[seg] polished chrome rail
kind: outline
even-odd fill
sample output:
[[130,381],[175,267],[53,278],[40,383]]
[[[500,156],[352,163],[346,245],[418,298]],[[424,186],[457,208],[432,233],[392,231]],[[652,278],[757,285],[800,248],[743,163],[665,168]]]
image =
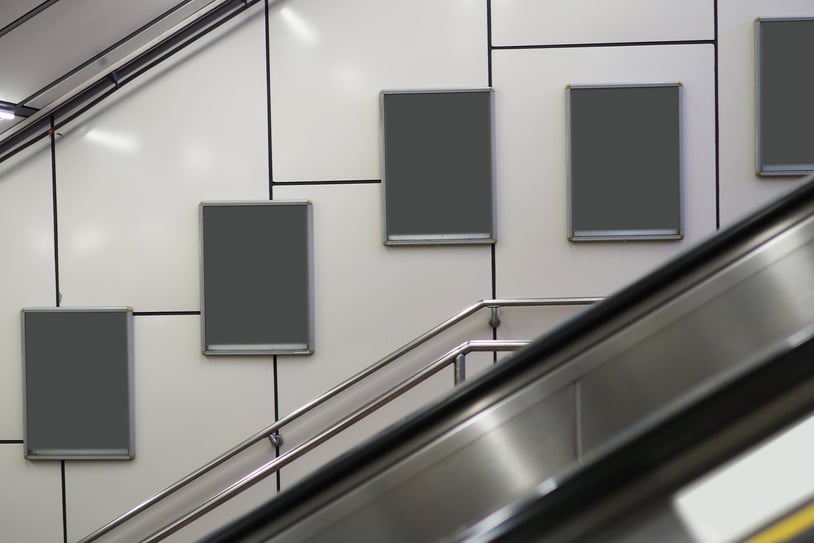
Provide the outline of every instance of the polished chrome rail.
[[391,388],[330,427],[287,452],[264,464],[210,498],[194,509],[145,538],[141,543],[154,543],[161,541],[252,486],[356,423],[456,361],[459,355],[474,352],[514,351],[528,345],[529,341],[509,340],[504,341],[494,340],[470,340],[459,345],[401,383]]
[[161,491],[82,539],[78,543],[90,543],[128,521],[154,505],[258,442],[271,436],[287,425],[376,372],[433,338],[481,310],[488,308],[493,312],[490,323],[494,328],[500,324],[495,312],[498,308],[519,307],[574,306],[592,304],[602,300],[598,297],[573,297],[569,298],[529,298],[507,299],[486,299],[478,301],[399,348],[296,410],[250,437]]

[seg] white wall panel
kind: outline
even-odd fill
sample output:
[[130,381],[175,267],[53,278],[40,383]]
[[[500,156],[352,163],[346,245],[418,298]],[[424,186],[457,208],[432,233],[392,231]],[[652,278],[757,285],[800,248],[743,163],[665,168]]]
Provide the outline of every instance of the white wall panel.
[[274,180],[375,179],[381,177],[379,161],[379,92],[384,89],[468,87],[487,86],[486,3],[456,0],[351,0],[340,2],[332,0],[301,0],[282,3],[270,9],[271,63],[274,166]]
[[[133,461],[107,462],[66,462],[66,479],[69,541],[79,539],[273,422],[274,418],[273,367],[271,358],[205,358],[200,353],[200,319],[196,316],[136,316],[134,326],[134,338],[136,455]],[[265,446],[268,456],[261,454],[263,458],[273,458],[273,447]],[[224,523],[228,517],[218,517]]]
[[[497,296],[604,296],[626,284],[715,230],[714,53],[712,44],[655,46],[495,51],[493,63],[496,106],[497,187],[498,197]],[[682,82],[682,136],[685,239],[679,242],[605,243],[572,243],[567,240],[566,84],[669,82]],[[608,175],[624,175],[623,171]]]
[[575,43],[599,43],[712,39],[714,37],[713,0],[614,0],[492,0],[492,17],[493,45],[533,45]]
[[[274,199],[305,198],[314,202],[315,322],[315,355],[307,357],[278,357],[279,406],[283,416],[480,299],[490,295],[490,249],[484,246],[446,247],[385,247],[382,242],[380,184],[327,186],[275,186]],[[427,362],[466,339],[492,337],[487,322],[490,316],[485,312],[441,338],[442,342],[409,358],[417,364]],[[290,436],[284,434],[287,445],[292,446],[305,435]],[[283,472],[284,481],[292,481],[291,471],[287,467]],[[312,464],[298,471],[300,475],[313,468]],[[427,399],[434,397],[435,392],[427,392]],[[450,369],[448,380],[451,389],[452,374]],[[372,398],[362,393],[361,400]]]
[[25,306],[55,306],[54,254],[50,147],[44,142],[0,164],[0,253],[2,257],[2,280],[0,284],[0,439],[13,440],[23,439],[23,400],[20,310]]
[[57,143],[57,156],[61,286],[65,305],[130,305],[136,310],[199,310],[199,259],[198,202],[207,199],[268,199],[264,36],[262,10],[251,10],[251,16],[228,24],[214,37],[137,82],[67,129]]
[[781,2],[769,0],[720,0],[718,4],[719,14],[719,59],[720,185],[720,202],[721,222],[723,226],[775,199],[797,186],[798,177],[758,177],[755,172],[756,107],[755,102],[755,18],[760,17],[814,17],[814,4],[807,0],[788,0]]
[[[284,468],[281,473],[281,489],[286,490],[317,469],[380,433],[392,425],[403,420],[421,406],[428,405],[453,389],[453,376],[451,367],[437,374],[339,434],[303,456]],[[291,450],[289,446],[284,446],[283,451]]]
[[552,330],[566,321],[576,316],[589,307],[575,305],[573,306],[531,307],[523,308],[508,308],[501,310],[501,325],[498,330],[498,338],[508,340],[535,340]]
[[61,485],[60,463],[51,461],[35,462],[24,460],[23,445],[17,444],[0,444],[0,532],[2,540],[12,542],[57,542],[63,540]]

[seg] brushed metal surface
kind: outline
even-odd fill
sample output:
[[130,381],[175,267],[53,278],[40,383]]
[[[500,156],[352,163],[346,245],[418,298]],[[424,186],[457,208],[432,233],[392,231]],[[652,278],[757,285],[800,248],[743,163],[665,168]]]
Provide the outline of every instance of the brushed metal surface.
[[272,540],[286,542],[319,541],[430,541],[468,525],[516,497],[576,459],[573,402],[573,390],[569,387],[551,396],[541,397],[535,388],[527,390],[521,395],[473,418],[461,428],[453,430],[439,442],[420,450],[394,466],[380,473],[365,484],[333,501],[320,511],[319,518],[298,523]]
[[696,394],[743,371],[758,358],[754,355],[814,323],[814,219],[810,208],[791,213],[633,305],[544,360],[518,369],[511,379],[453,415],[432,424],[315,497],[271,522],[257,541],[330,541],[337,540],[392,541],[439,540],[525,493],[544,480],[556,485],[557,477],[577,468],[580,458],[631,434],[647,419]]
[[628,348],[612,356],[599,344],[590,356],[603,359],[582,377],[578,385],[581,454],[587,453],[705,381],[738,369],[750,354],[798,331],[814,321],[814,243],[807,242],[814,234],[814,225],[808,223],[772,241],[773,246],[720,273],[706,283],[666,306],[648,321],[646,327],[657,329],[643,332],[644,325],[634,325],[614,339],[614,343],[633,343]]

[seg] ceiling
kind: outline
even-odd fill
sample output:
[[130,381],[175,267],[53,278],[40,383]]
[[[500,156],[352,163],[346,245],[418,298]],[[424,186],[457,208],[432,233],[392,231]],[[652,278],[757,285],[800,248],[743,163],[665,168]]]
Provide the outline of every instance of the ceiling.
[[18,116],[13,120],[0,120],[0,138],[8,130],[38,110],[49,106],[114,68],[117,63],[145,47],[170,30],[201,15],[217,4],[223,4],[220,0],[0,0],[0,109],[13,110]]

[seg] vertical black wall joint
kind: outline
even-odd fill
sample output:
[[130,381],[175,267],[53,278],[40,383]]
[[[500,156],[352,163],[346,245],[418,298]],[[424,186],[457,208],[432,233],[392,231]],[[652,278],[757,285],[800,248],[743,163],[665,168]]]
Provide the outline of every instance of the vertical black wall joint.
[[719,134],[720,119],[719,110],[719,75],[718,71],[719,63],[718,4],[718,0],[713,0],[714,38],[713,44],[714,50],[714,99],[715,117],[714,121],[715,125],[714,131],[715,147],[715,200],[716,204],[715,211],[715,220],[716,230],[720,230],[720,157]]
[[68,543],[67,526],[67,514],[66,491],[65,463],[65,460],[61,460],[61,477],[62,499],[62,516],[63,538],[63,543]]
[[[269,11],[269,1],[265,0],[264,5],[265,39],[265,54],[266,88],[267,138],[267,156],[269,191],[269,199],[273,201],[273,189],[274,185],[273,170],[272,133],[271,98],[270,50]],[[274,405],[274,418],[275,422],[279,420],[278,377],[278,358],[276,354],[273,357],[273,383]],[[281,492],[281,474],[279,469],[275,474],[277,492]],[[280,453],[280,449],[276,445],[275,450],[275,457],[279,457]]]
[[273,188],[274,184],[273,175],[273,152],[272,148],[271,87],[270,60],[270,41],[269,18],[269,7],[268,0],[265,0],[265,11],[264,15],[265,25],[265,59],[266,81],[266,104],[267,126],[267,158],[268,172],[269,194],[269,199],[273,201]]
[[[493,55],[492,28],[492,4],[491,0],[486,0],[486,14],[487,36],[487,78],[488,86],[492,88],[493,82],[492,55]],[[496,290],[496,247],[493,243],[490,248],[491,274],[491,298],[495,299],[497,295]],[[497,328],[492,328],[492,339],[496,341],[498,337]],[[497,352],[492,352],[493,363],[497,363]]]
[[55,275],[55,306],[60,307],[61,300],[59,278],[59,262],[58,239],[57,193],[56,178],[56,154],[55,143],[56,139],[55,124],[53,116],[50,116],[50,127],[48,131],[50,142],[51,170],[52,200],[53,228],[54,255]]

